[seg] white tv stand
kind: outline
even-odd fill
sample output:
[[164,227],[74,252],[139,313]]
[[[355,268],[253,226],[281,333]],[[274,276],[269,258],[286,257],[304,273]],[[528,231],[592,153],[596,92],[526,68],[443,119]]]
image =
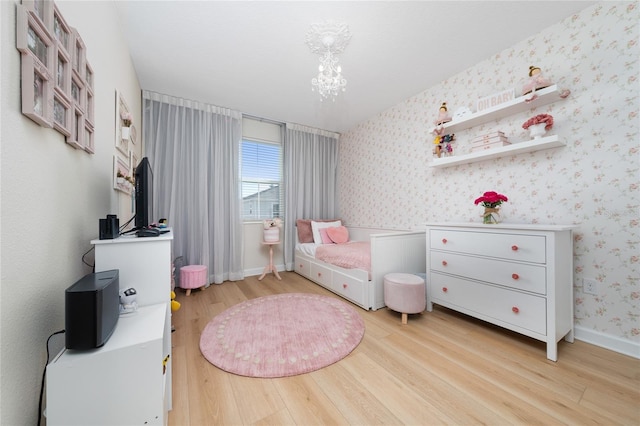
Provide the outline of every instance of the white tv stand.
[[158,304],[139,308],[137,312],[121,316],[111,337],[103,347],[87,351],[63,350],[47,367],[47,425],[167,425],[168,396],[165,390],[170,384],[169,370],[163,373],[163,361],[166,356],[163,347],[167,304]]
[[116,239],[96,240],[90,241],[95,247],[95,272],[119,269],[119,289],[136,288],[139,309],[136,313],[121,316],[112,336],[103,347],[89,351],[75,351],[63,350],[47,367],[47,425],[65,424],[94,425],[168,424],[168,412],[172,406],[171,317],[170,305],[173,232],[169,232],[156,237],[122,236]]

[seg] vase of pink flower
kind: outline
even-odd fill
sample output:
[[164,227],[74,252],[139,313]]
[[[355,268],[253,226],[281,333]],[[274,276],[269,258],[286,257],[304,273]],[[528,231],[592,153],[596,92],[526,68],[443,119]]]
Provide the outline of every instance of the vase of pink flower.
[[474,202],[475,205],[481,204],[485,209],[483,215],[482,214],[484,224],[495,224],[499,223],[500,219],[500,206],[503,202],[507,202],[509,200],[506,196],[493,191],[489,191],[484,193],[481,197],[477,198]]
[[549,130],[553,127],[553,116],[546,114],[540,114],[533,117],[528,120],[522,125],[523,129],[528,130],[532,139],[539,139]]

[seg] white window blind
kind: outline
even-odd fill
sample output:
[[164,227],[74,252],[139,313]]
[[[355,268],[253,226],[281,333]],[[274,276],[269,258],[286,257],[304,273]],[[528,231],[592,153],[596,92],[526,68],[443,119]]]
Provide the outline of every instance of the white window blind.
[[276,217],[281,217],[283,197],[282,192],[282,146],[277,143],[243,139],[241,147],[241,172],[242,176],[243,220],[261,220]]

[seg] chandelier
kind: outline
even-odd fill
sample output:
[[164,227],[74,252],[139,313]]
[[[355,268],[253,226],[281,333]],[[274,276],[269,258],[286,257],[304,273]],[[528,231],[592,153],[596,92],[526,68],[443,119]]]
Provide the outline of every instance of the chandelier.
[[321,97],[321,101],[330,97],[334,101],[340,91],[345,92],[347,81],[342,75],[342,69],[339,63],[339,58],[335,55],[343,52],[351,37],[347,24],[339,23],[328,21],[322,23],[311,24],[311,28],[306,35],[306,43],[313,53],[320,54],[320,63],[318,67],[318,75],[311,80],[313,91],[317,90]]

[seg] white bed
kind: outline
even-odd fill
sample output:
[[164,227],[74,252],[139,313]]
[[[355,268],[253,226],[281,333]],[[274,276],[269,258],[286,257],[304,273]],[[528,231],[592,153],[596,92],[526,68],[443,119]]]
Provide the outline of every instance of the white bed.
[[348,227],[351,241],[371,241],[371,272],[360,269],[347,269],[320,261],[315,258],[313,253],[316,245],[312,243],[303,244],[297,243],[295,253],[295,271],[305,277],[341,296],[366,310],[376,310],[385,306],[383,280],[386,274],[394,272],[417,273],[424,273],[426,269],[426,240],[425,231],[388,231],[370,228]]

